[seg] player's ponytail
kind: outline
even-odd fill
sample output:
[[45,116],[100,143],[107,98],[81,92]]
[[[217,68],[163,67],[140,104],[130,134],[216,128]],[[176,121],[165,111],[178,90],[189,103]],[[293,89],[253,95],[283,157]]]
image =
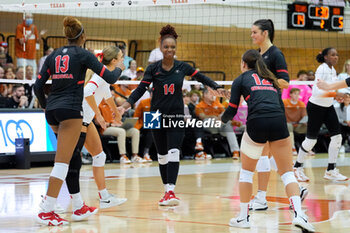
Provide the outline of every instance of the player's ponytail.
[[267,30],[268,31],[268,35],[271,42],[272,43],[273,43],[274,37],[274,32],[275,32],[274,28],[274,24],[272,20],[270,19],[261,19],[256,21],[252,24],[254,25],[258,27],[259,27],[260,30],[265,31]]
[[269,81],[276,87],[278,88],[280,87],[278,83],[278,81],[274,74],[269,70],[264,62],[262,57],[258,51],[256,50],[247,50],[244,54],[242,58],[243,62],[245,62],[247,65],[249,69],[253,69],[257,71],[257,73],[260,77]]
[[176,42],[176,40],[178,37],[178,36],[176,32],[174,27],[173,27],[169,24],[167,25],[161,29],[160,34],[161,35],[160,39],[161,43],[167,38],[173,38]]
[[109,46],[105,48],[104,48],[102,52],[100,57],[101,59],[101,63],[105,65],[109,65],[110,63],[113,59],[117,59],[118,53],[119,55],[120,49],[118,47],[114,46]]

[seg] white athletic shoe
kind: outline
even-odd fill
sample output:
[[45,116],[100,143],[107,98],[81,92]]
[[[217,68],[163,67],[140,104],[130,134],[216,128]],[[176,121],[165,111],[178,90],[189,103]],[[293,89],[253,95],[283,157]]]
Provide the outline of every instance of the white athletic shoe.
[[251,200],[249,204],[249,210],[261,211],[269,209],[268,208],[268,207],[266,199],[262,200],[260,199],[256,196],[255,195],[254,199]]
[[81,221],[97,213],[98,211],[99,210],[95,207],[90,207],[86,205],[85,206],[85,202],[84,204],[81,208],[74,211],[71,217],[72,221]]
[[295,226],[302,229],[303,232],[315,232],[315,228],[314,227],[308,220],[307,216],[300,216],[298,215],[293,219],[292,224]]
[[147,161],[145,160],[139,156],[137,155],[133,155],[131,159],[131,162],[136,163],[142,163]]
[[130,164],[131,162],[127,156],[125,155],[124,155],[120,157],[120,163],[123,164]]
[[325,179],[333,181],[347,181],[349,178],[339,173],[339,170],[335,168],[335,169],[327,171],[326,169],[325,173],[324,178]]
[[118,198],[111,194],[110,195],[108,198],[104,199],[100,199],[100,209],[104,209],[109,208],[120,205],[127,201],[127,198]]
[[232,218],[229,223],[229,224],[231,227],[244,228],[250,228],[249,215],[248,215],[246,219],[244,219]]
[[308,182],[309,180],[309,178],[305,175],[303,167],[301,167],[295,168],[294,166],[293,171],[294,169],[294,174],[298,182]]

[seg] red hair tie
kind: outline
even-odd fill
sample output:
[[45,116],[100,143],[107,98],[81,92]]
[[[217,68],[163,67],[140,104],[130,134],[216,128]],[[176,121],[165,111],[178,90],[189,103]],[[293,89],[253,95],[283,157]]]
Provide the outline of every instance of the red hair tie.
[[96,56],[97,57],[101,57],[101,58],[100,62],[101,60],[102,62],[104,55],[101,51],[101,53],[97,53]]

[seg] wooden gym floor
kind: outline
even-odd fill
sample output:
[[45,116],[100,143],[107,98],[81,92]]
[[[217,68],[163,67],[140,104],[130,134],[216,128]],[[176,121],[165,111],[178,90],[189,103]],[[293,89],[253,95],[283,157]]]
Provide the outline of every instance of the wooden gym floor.
[[[48,177],[52,167],[38,168],[33,168],[29,170],[0,170],[0,232],[9,233],[29,232],[106,233],[123,232],[132,233],[136,232],[149,233],[178,233],[189,232],[193,233],[222,232],[267,232],[271,233],[280,232],[302,232],[291,225],[292,213],[288,207],[288,200],[284,192],[284,187],[276,172],[272,172],[267,195],[269,210],[261,212],[250,212],[252,225],[251,230],[243,230],[229,227],[227,222],[239,212],[238,181],[240,162],[228,158],[209,161],[181,161],[180,173],[175,191],[181,202],[180,206],[170,208],[158,207],[157,203],[163,195],[163,188],[159,174],[157,163],[128,165],[110,164],[106,165],[107,186],[111,193],[128,198],[127,202],[120,206],[98,212],[95,216],[90,217],[87,221],[75,222],[63,227],[43,227],[35,223],[34,217],[37,212],[41,196],[46,193]],[[306,172],[311,181],[303,184],[309,189],[309,195],[303,204],[303,208],[316,228],[318,232],[350,232],[350,189],[349,182],[341,183],[333,183],[323,179],[327,158],[325,154],[318,154],[313,157],[309,157],[305,164]],[[83,165],[81,179],[81,192],[86,204],[98,207],[99,202],[96,186],[92,177],[91,165]],[[65,185],[61,191],[58,202],[69,211],[61,216],[70,220],[70,199]],[[343,175],[350,176],[350,158],[348,154],[338,159],[338,167]],[[253,180],[256,184],[256,175]]]

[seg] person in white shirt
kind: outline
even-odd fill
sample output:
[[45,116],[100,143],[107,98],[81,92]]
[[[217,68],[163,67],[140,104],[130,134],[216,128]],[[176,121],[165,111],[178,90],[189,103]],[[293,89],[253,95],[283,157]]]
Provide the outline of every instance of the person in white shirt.
[[[128,199],[124,198],[118,198],[108,192],[106,188],[104,172],[104,168],[106,157],[106,155],[103,150],[99,134],[95,125],[91,122],[95,116],[96,120],[103,129],[106,129],[106,123],[98,107],[98,106],[104,98],[114,113],[115,121],[120,124],[121,116],[118,111],[110,91],[110,85],[98,75],[90,70],[88,70],[85,79],[83,107],[83,124],[79,140],[75,150],[81,151],[83,144],[92,156],[93,175],[97,186],[100,199],[100,209],[109,208],[123,203]],[[101,62],[108,70],[112,71],[117,67],[123,70],[125,68],[123,62],[123,55],[121,50],[115,46],[110,46],[103,49],[102,53],[96,55],[101,58]],[[80,198],[72,198],[73,207],[77,202],[82,201],[80,193],[74,194]],[[77,157],[73,154],[69,170],[73,167],[72,162]],[[80,169],[79,165],[78,167],[74,168],[79,175]],[[75,183],[79,186],[79,181]]]
[[158,48],[153,49],[150,54],[148,61],[148,64],[151,64],[158,61],[163,59],[163,53],[161,52],[159,47],[156,47]]
[[136,68],[137,68],[137,64],[136,60],[131,60],[129,63],[129,68],[124,71],[123,70],[122,76],[128,76],[131,80],[136,78],[137,74],[135,73],[137,73]]
[[[329,92],[319,89],[317,85],[314,85],[312,91],[312,95],[307,105],[307,112],[308,116],[307,131],[306,137],[299,150],[298,157],[294,166],[294,172],[298,181],[309,181],[309,178],[305,174],[303,170],[303,163],[308,152],[311,151],[317,142],[317,137],[322,124],[325,124],[329,132],[331,139],[328,150],[329,157],[327,170],[325,172],[324,178],[328,180],[337,181],[345,181],[349,178],[341,174],[340,174],[338,169],[336,169],[336,162],[342,141],[341,131],[337,115],[333,105],[335,95],[337,94],[333,91]],[[336,70],[334,68],[338,61],[338,54],[335,48],[330,47],[323,50],[321,53],[317,55],[316,60],[321,64],[317,69],[315,74],[316,80],[322,80],[328,82],[333,82],[337,80]]]

